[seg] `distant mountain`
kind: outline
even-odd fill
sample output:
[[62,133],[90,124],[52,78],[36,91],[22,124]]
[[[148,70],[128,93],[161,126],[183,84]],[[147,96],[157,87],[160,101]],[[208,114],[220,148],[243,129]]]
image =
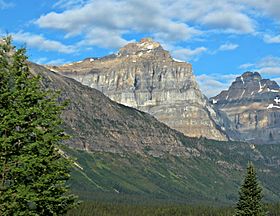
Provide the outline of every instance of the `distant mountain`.
[[50,88],[62,91],[59,100],[70,99],[70,103],[63,115],[65,131],[73,137],[65,143],[64,151],[68,154],[77,158],[76,168],[73,172],[71,183],[71,188],[84,199],[93,199],[113,202],[122,201],[126,203],[133,202],[152,202],[153,200],[169,202],[208,203],[234,203],[238,196],[237,192],[248,161],[253,161],[256,167],[265,192],[265,200],[270,201],[280,201],[279,177],[280,145],[257,146],[235,142],[222,142],[210,140],[203,138],[189,138],[161,123],[148,114],[112,101],[97,90],[87,87],[76,81],[53,72],[39,65],[30,63],[31,72],[42,76],[42,86],[46,89]]
[[169,53],[158,43],[147,38],[135,43],[130,43],[120,49],[118,53],[101,58],[88,58],[82,61],[59,66],[49,66],[48,68],[65,76],[73,78],[85,85],[98,89],[112,100],[125,105],[139,109],[152,115],[162,122],[188,136],[195,137],[205,137],[218,140],[228,140],[228,133],[232,133],[228,125],[213,108],[205,96],[203,96],[194,77],[191,64],[173,59]]
[[210,100],[217,109],[223,111],[232,122],[241,135],[241,139],[254,143],[275,143],[280,144],[280,89],[278,84],[274,81],[267,79],[263,79],[258,72],[245,72],[232,83],[228,90],[223,91],[217,96],[210,98]]

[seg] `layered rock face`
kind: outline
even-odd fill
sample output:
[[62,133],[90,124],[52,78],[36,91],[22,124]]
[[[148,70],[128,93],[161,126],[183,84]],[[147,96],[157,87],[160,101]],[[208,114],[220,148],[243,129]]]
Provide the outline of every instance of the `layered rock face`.
[[[72,190],[84,194],[86,199],[96,199],[96,192],[108,202],[108,196],[112,196],[113,201],[120,196],[126,199],[127,195],[140,195],[146,200],[155,198],[169,202],[173,200],[177,202],[181,200],[185,202],[191,202],[204,200],[210,203],[232,202],[232,198],[236,192],[236,180],[245,167],[248,160],[254,161],[260,165],[260,176],[267,193],[268,200],[279,200],[279,191],[277,183],[279,179],[279,160],[280,153],[278,145],[265,147],[261,146],[256,147],[236,142],[227,142],[209,141],[205,139],[189,138],[158,121],[150,115],[132,108],[116,103],[97,90],[86,86],[74,80],[50,71],[41,66],[30,63],[30,70],[35,74],[39,74],[42,78],[42,85],[44,89],[53,89],[62,91],[59,100],[69,99],[70,103],[62,115],[65,131],[71,135],[71,139],[64,142],[69,146],[74,147],[69,152],[76,160],[77,169],[73,169],[73,178],[71,182]],[[90,154],[80,151],[76,151],[77,148],[91,152]],[[134,200],[139,204],[139,199]]]
[[61,91],[61,100],[69,99],[70,103],[62,115],[65,131],[71,135],[71,139],[67,140],[66,144],[71,147],[92,152],[106,152],[123,154],[134,153],[144,155],[151,155],[156,157],[167,154],[179,156],[190,157],[199,153],[193,143],[191,139],[187,147],[181,140],[187,140],[183,135],[160,122],[150,115],[132,108],[116,103],[97,90],[83,85],[75,80],[62,76],[38,65],[30,63],[29,66],[32,73],[42,75],[42,84],[45,89],[53,89]]
[[280,89],[277,83],[268,79],[262,79],[261,75],[256,72],[246,72],[237,78],[231,85],[228,90],[223,91],[218,95],[210,99],[217,109],[224,111],[235,126],[236,129],[242,134],[240,138],[255,143],[279,143],[280,133]]
[[163,49],[160,44],[149,39],[143,39],[137,43],[131,43],[120,49],[118,53],[102,58],[88,58],[83,61],[69,64],[57,67],[48,67],[52,70],[64,75],[75,79],[83,84],[99,90],[116,102],[139,109],[152,115],[169,126],[183,133],[188,136],[195,137],[203,136],[208,138],[220,140],[227,140],[227,136],[224,128],[220,127],[222,119],[217,114],[200,91],[198,86],[192,73],[192,68],[190,64],[173,59],[168,52]]

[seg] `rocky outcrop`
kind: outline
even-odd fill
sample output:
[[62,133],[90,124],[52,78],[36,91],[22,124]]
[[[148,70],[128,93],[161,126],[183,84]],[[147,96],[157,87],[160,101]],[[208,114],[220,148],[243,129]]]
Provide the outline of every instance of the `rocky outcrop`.
[[241,133],[241,139],[256,143],[279,143],[280,137],[280,89],[277,83],[268,79],[262,79],[261,75],[257,72],[247,72],[236,78],[236,79],[231,85],[228,90],[223,91],[218,95],[210,99],[217,109],[221,110],[226,113],[228,117],[232,122],[237,130]]
[[97,90],[83,85],[75,80],[62,76],[36,64],[30,63],[30,69],[33,74],[39,74],[42,78],[42,84],[45,89],[50,89],[59,90],[61,93],[61,100],[69,99],[70,103],[62,115],[65,131],[71,135],[71,139],[67,140],[66,144],[71,147],[92,152],[106,152],[123,154],[127,154],[131,153],[143,155],[150,155],[158,157],[167,154],[178,156],[191,157],[194,153],[198,151],[193,143],[196,143],[190,139],[188,144],[183,143],[182,139],[187,140],[182,134],[172,129],[160,122],[150,115],[135,109],[116,103]]
[[69,99],[69,105],[64,111],[62,115],[65,130],[72,138],[63,143],[73,148],[63,148],[66,154],[74,157],[76,166],[72,171],[72,176],[70,184],[72,190],[78,194],[81,198],[115,202],[117,200],[127,201],[129,197],[139,204],[137,196],[141,195],[146,202],[157,199],[162,202],[199,202],[204,201],[208,203],[235,202],[235,196],[237,189],[236,183],[246,168],[247,161],[251,160],[258,165],[262,182],[266,192],[267,201],[271,202],[279,199],[279,177],[280,151],[278,145],[266,146],[257,146],[236,142],[224,142],[209,140],[202,138],[189,138],[163,124],[147,113],[119,104],[111,100],[99,91],[83,85],[75,80],[62,76],[38,65],[30,63],[30,68],[33,74],[38,74],[42,77],[41,82],[44,89],[53,89],[61,91],[59,101]]
[[99,90],[111,99],[122,104],[139,109],[152,115],[169,126],[183,133],[188,136],[197,137],[203,136],[208,138],[220,140],[227,140],[227,136],[224,132],[228,129],[222,127],[222,119],[207,101],[200,91],[192,71],[191,64],[173,59],[168,52],[163,49],[160,44],[149,39],[143,39],[139,42],[135,43],[131,43],[120,49],[118,53],[102,58],[88,58],[83,61],[64,65],[57,67],[48,67],[52,70],[59,73],[77,80],[83,84]]

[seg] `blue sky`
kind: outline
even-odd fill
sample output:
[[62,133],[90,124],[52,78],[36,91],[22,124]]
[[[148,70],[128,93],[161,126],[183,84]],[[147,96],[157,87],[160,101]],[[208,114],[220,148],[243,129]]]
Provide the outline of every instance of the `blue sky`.
[[174,0],[156,0],[150,1],[138,0],[0,0],[0,33],[3,37],[8,33],[13,35],[15,44],[19,46],[26,46],[30,60],[42,64],[62,64],[83,59],[87,57],[97,57],[106,55],[116,51],[125,44],[133,41],[137,41],[144,37],[151,37],[162,44],[165,49],[169,50],[174,58],[192,63],[194,72],[202,90],[208,96],[213,96],[223,89],[226,89],[236,76],[248,70],[259,71],[263,77],[274,79],[280,84],[280,0]]

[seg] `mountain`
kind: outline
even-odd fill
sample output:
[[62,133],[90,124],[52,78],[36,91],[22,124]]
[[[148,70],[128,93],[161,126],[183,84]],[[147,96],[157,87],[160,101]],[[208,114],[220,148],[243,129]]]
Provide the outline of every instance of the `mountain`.
[[[215,141],[200,139],[194,139],[193,143],[196,147],[194,151],[188,157],[182,156],[176,156],[167,154],[157,157],[146,155],[139,155],[132,152],[125,154],[97,152],[78,151],[74,149],[65,150],[71,155],[77,158],[77,162],[81,168],[76,168],[72,175],[71,187],[82,199],[113,202],[134,203],[150,203],[159,202],[178,203],[218,205],[229,204],[233,205],[238,200],[238,191],[245,173],[247,164],[249,160],[253,162],[256,168],[259,180],[264,190],[264,197],[266,202],[279,202],[280,198],[279,175],[280,145],[247,145],[244,143],[233,142]],[[190,140],[182,138],[186,147],[192,146]]]
[[216,108],[224,112],[234,125],[235,129],[239,131],[241,135],[241,139],[254,143],[274,143],[279,144],[280,136],[280,89],[278,84],[274,81],[267,79],[263,79],[258,72],[245,72],[232,83],[228,90],[223,91],[216,96],[210,99]]
[[195,137],[205,137],[218,140],[228,140],[227,132],[228,126],[213,108],[206,98],[201,92],[193,74],[191,64],[174,59],[159,43],[147,38],[140,41],[141,42],[130,43],[120,49],[118,53],[101,58],[88,58],[82,61],[59,66],[49,66],[48,68],[65,76],[75,79],[83,84],[99,90],[114,101],[140,110],[148,113],[152,115],[162,122],[188,136]]
[[69,99],[70,103],[62,115],[65,131],[73,137],[64,143],[63,151],[67,154],[76,158],[76,167],[72,172],[71,189],[83,199],[91,199],[114,202],[136,203],[157,201],[164,202],[213,203],[217,204],[224,203],[232,203],[236,201],[238,195],[237,191],[249,160],[255,164],[264,189],[266,201],[280,201],[279,179],[280,145],[261,145],[255,146],[244,143],[215,141],[202,138],[189,138],[165,125],[148,114],[112,101],[99,91],[83,85],[75,80],[62,76],[39,65],[29,63],[31,73],[42,75],[42,86],[46,89],[53,89],[61,91],[61,96],[60,100]]
[[45,88],[49,88],[61,91],[63,99],[70,99],[71,102],[61,117],[64,119],[66,132],[73,137],[66,143],[68,146],[87,151],[94,151],[118,153],[122,154],[126,152],[131,152],[142,155],[146,153],[149,155],[158,156],[164,154],[169,154],[179,156],[188,156],[194,149],[185,147],[180,140],[180,134],[176,131],[168,127],[164,124],[158,121],[150,115],[132,108],[114,102],[97,90],[83,85],[75,80],[62,76],[47,69],[42,66],[30,63],[31,71],[35,74],[39,74],[43,77],[42,82]]

